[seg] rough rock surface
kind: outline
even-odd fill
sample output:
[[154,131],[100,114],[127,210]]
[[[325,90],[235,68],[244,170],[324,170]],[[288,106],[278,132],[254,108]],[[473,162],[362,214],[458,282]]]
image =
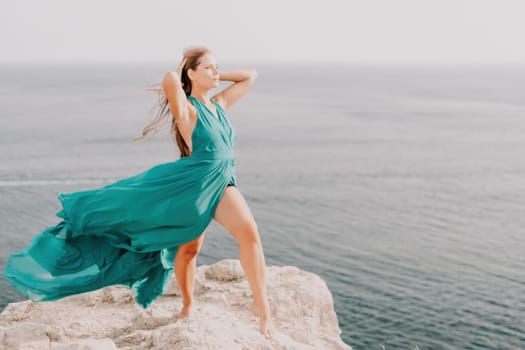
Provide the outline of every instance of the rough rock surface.
[[156,349],[226,349],[230,350],[259,349],[352,349],[340,339],[340,330],[334,309],[332,296],[325,282],[317,275],[289,266],[267,266],[268,296],[271,304],[275,336],[270,341],[258,332],[258,318],[249,311],[252,298],[248,283],[238,260],[223,260],[211,266],[200,266],[196,269],[195,302],[192,317],[177,321],[176,316],[182,305],[182,301],[176,280],[172,278],[169,288],[165,295],[153,302],[149,309],[143,309],[135,303],[131,290],[125,287],[111,286],[96,291],[68,297],[54,302],[35,302],[27,301],[9,304],[0,315],[0,349],[13,350],[75,350]]

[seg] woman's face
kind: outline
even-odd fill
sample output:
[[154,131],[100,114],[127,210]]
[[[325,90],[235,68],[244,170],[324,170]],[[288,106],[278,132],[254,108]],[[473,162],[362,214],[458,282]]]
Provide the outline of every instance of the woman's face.
[[206,53],[200,58],[200,63],[195,70],[188,70],[189,77],[192,81],[192,83],[196,83],[204,88],[213,88],[219,86],[219,74],[218,65],[216,62],[214,55],[210,53]]

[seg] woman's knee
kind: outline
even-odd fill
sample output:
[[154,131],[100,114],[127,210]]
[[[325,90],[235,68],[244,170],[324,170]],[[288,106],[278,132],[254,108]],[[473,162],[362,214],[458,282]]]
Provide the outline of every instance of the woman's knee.
[[234,236],[237,240],[239,244],[249,244],[258,243],[260,239],[257,225],[255,221],[250,221],[240,224]]
[[180,254],[183,258],[187,259],[191,259],[197,256],[199,251],[200,250],[198,245],[196,244],[192,244],[184,247],[183,246],[179,247],[178,255]]
[[190,260],[196,257],[198,254],[202,245],[202,244],[204,236],[203,234],[196,239],[190,242],[180,245],[177,252],[177,256],[178,256],[186,260]]

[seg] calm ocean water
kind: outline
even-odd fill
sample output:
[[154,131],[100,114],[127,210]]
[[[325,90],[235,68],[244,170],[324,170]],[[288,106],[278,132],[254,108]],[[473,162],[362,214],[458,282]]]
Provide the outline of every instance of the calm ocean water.
[[[322,276],[332,291],[344,341],[358,349],[525,349],[525,70],[525,66],[463,66],[309,65],[297,66],[245,65],[258,69],[259,81],[243,100],[227,112],[238,135],[236,149],[238,182],[256,218],[261,233],[268,265],[294,265]],[[136,144],[127,141],[139,133],[154,113],[155,97],[143,90],[150,84],[159,83],[166,69],[175,69],[177,65],[142,65],[64,65],[0,66],[0,236],[0,270],[4,268],[8,255],[23,249],[35,234],[58,222],[56,193],[94,188],[134,174],[160,163],[177,160],[177,147],[166,132]],[[198,264],[209,264],[224,258],[237,258],[236,244],[223,228],[212,222]],[[7,303],[24,299],[0,279],[0,311]],[[222,63],[222,69],[238,68]]]

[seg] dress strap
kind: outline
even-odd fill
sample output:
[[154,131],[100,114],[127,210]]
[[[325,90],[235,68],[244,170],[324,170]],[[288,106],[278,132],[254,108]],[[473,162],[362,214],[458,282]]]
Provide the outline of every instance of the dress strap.
[[210,98],[210,99],[215,106],[219,108],[223,108],[217,103],[219,102],[217,102],[212,98]]
[[201,102],[197,99],[194,97],[190,95],[187,95],[187,99],[188,98],[191,100],[194,107],[200,110],[201,108],[202,110]]
[[194,106],[199,105],[199,107],[198,108],[202,110],[203,108],[210,112],[214,117],[214,118],[219,120],[221,119],[220,115],[221,111],[224,112],[224,111],[220,105],[212,98],[210,98],[210,100],[216,107],[216,114],[212,112],[210,108],[206,105],[196,98],[190,95],[187,95],[187,97],[192,99]]
[[[190,98],[191,100],[195,100],[201,104],[202,104],[202,102],[194,97],[190,95],[187,95],[187,98]],[[219,104],[212,98],[210,98],[210,100],[213,104],[217,106]],[[219,106],[220,108],[220,105]]]

